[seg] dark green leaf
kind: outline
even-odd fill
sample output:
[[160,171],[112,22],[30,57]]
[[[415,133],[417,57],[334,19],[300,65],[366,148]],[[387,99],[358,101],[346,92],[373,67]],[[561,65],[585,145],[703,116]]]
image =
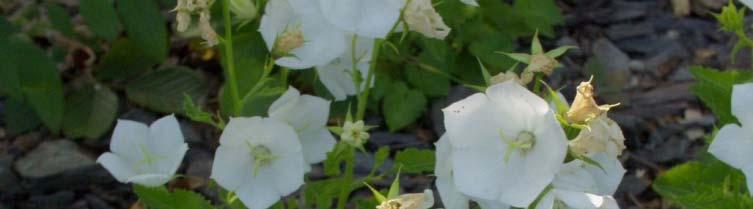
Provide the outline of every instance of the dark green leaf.
[[385,161],[389,156],[390,152],[390,148],[387,146],[382,146],[384,147],[380,147],[374,155],[374,164],[372,167],[372,173],[379,169],[383,165]]
[[[266,48],[260,46],[265,46],[264,42],[258,32],[234,34],[233,41],[233,47],[235,60],[236,74],[238,85],[239,97],[243,97],[259,80],[263,71],[267,53]],[[231,115],[233,106],[232,96],[230,95],[229,82],[225,82],[219,96],[220,100],[220,110],[223,115]],[[261,113],[266,113],[267,109],[260,110],[246,109],[247,116],[256,115],[263,115]],[[224,60],[222,63],[224,69],[228,68]],[[254,100],[264,100],[260,98],[254,98]],[[223,60],[225,55],[223,54]]]
[[90,84],[75,90],[67,96],[65,103],[66,110],[64,115],[63,124],[63,131],[68,137],[77,138],[85,138],[92,139],[100,137],[110,129],[117,113],[118,105],[118,96],[108,88],[99,84]]
[[196,101],[204,99],[208,92],[208,87],[204,77],[199,73],[184,67],[175,66],[157,70],[149,73],[128,84],[126,88],[126,93],[129,99],[138,104],[158,112],[167,113],[183,113],[183,102],[184,94],[188,95]]
[[518,12],[526,26],[533,31],[538,31],[545,36],[552,37],[555,35],[553,26],[562,23],[563,21],[560,11],[554,0],[516,0],[514,6],[514,11]]
[[173,192],[168,192],[165,188],[161,187],[150,188],[134,184],[134,192],[138,195],[140,202],[146,205],[150,209],[209,209],[213,207],[204,197],[197,193],[190,191],[178,189]]
[[54,132],[58,132],[62,121],[63,111],[63,102],[62,83],[55,65],[43,51],[30,43],[20,40],[11,38],[0,42],[0,66],[2,71],[0,81],[1,92],[21,101],[25,104],[29,104],[46,126]]
[[71,22],[71,18],[66,9],[57,4],[51,3],[46,5],[48,18],[54,29],[58,31],[63,35],[69,37],[74,37],[73,26]]
[[30,107],[19,102],[11,98],[4,101],[4,107],[5,115],[4,121],[6,121],[7,128],[6,126],[7,135],[11,137],[16,135],[21,134],[34,129],[38,127],[42,123]]
[[95,69],[96,78],[104,80],[124,80],[147,71],[152,66],[158,63],[149,58],[146,54],[142,52],[141,48],[132,41],[126,38],[122,38],[115,41],[110,49],[109,49]]
[[416,90],[410,89],[402,82],[398,82],[392,85],[391,90],[384,98],[384,102],[382,108],[388,128],[393,132],[401,129],[409,125],[419,118],[426,108],[427,100],[421,92]]
[[123,23],[126,32],[128,36],[135,44],[141,48],[143,53],[153,61],[160,63],[167,57],[168,51],[168,44],[166,22],[156,3],[152,0],[118,0],[118,12]]
[[80,13],[83,17],[91,31],[95,34],[112,42],[118,35],[122,29],[120,22],[111,0],[80,0]]
[[426,172],[431,172],[434,170],[435,162],[435,154],[433,150],[423,149],[410,148],[403,150],[396,153],[394,161],[396,166],[401,166],[401,170],[403,173],[414,174]]
[[691,86],[690,90],[703,101],[705,105],[711,109],[719,119],[720,126],[725,124],[738,122],[731,112],[731,103],[732,87],[736,84],[747,82],[753,79],[753,73],[732,70],[721,72],[717,70],[695,66],[697,67],[692,67],[690,71],[698,82],[695,85]]

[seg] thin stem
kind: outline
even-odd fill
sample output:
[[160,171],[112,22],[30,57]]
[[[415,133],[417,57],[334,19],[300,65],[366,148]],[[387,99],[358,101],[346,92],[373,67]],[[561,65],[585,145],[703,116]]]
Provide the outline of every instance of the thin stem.
[[[250,99],[259,91],[260,91],[265,84],[269,80],[268,77],[274,67],[274,60],[271,59],[273,58],[269,58],[265,64],[262,75],[250,91],[247,92],[243,97],[241,101],[246,101],[244,100]],[[286,84],[288,82],[286,82],[282,84]]]
[[233,112],[236,117],[240,114],[241,106],[241,102],[239,94],[236,75],[236,71],[234,61],[233,49],[232,26],[229,7],[230,5],[230,0],[224,0],[222,11],[223,9],[224,27],[225,31],[224,38],[224,46],[226,62],[226,75],[228,76],[227,80],[228,80],[230,89],[231,97],[233,101]]
[[352,189],[350,185],[353,180],[354,164],[354,160],[355,156],[353,154],[355,150],[351,147],[348,151],[352,155],[350,157],[346,158],[345,163],[346,163],[345,174],[338,199],[337,209],[344,209],[347,203],[348,198],[350,193],[351,193]]
[[374,76],[376,69],[378,58],[382,44],[384,40],[382,39],[377,39],[375,41],[367,77],[366,81],[366,87],[358,98],[358,107],[357,111],[356,120],[363,120],[365,114],[366,106],[368,102],[371,83],[373,82]]
[[534,82],[533,92],[536,94],[539,94],[541,91],[541,82],[539,82],[539,81],[542,77],[541,73],[537,73],[539,72],[535,73]]
[[282,67],[280,72],[280,76],[282,88],[287,88],[288,83],[289,71],[289,70],[290,69]]

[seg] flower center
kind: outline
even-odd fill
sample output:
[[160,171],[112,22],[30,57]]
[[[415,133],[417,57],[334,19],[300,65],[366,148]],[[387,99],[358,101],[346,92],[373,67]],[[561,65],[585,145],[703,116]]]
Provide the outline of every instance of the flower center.
[[522,154],[526,151],[530,150],[533,146],[535,142],[535,136],[532,132],[528,131],[520,131],[517,136],[513,139],[508,139],[500,130],[500,136],[504,142],[508,145],[504,158],[506,163],[509,160],[510,154],[516,149],[520,150]]
[[291,51],[302,46],[304,42],[304,37],[302,31],[297,26],[292,28],[286,28],[284,32],[278,36],[274,44],[273,49],[273,55],[280,57],[288,56]]
[[259,168],[266,166],[270,164],[279,157],[274,155],[268,147],[263,145],[253,145],[248,142],[245,142],[249,148],[251,156],[253,159],[253,176],[257,176]]
[[159,160],[163,159],[164,157],[152,154],[147,147],[143,144],[139,145],[139,150],[142,154],[143,159],[136,164],[136,169],[133,169],[139,171],[140,171],[142,166],[146,165],[151,167],[152,166]]
[[378,209],[401,209],[401,205],[398,201],[392,200],[388,200],[388,201],[381,204],[376,208]]

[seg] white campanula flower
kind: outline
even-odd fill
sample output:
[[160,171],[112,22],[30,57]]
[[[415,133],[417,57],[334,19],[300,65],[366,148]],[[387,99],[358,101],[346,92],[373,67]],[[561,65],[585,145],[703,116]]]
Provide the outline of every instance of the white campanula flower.
[[443,40],[450,32],[451,29],[444,23],[442,17],[437,13],[432,4],[432,0],[407,0],[407,4],[405,6],[403,19],[410,30],[420,33],[425,36],[432,38]]
[[355,122],[351,121],[345,121],[340,136],[341,141],[343,141],[354,147],[361,147],[370,137],[368,131],[371,127],[365,125],[364,120],[360,120]]
[[[291,86],[282,96],[273,102],[269,108],[269,117],[286,123],[293,127],[299,138],[302,146],[302,150],[304,158],[307,164],[312,164],[320,162],[327,158],[326,154],[333,149],[336,142],[334,137],[328,130],[326,126],[329,115],[330,102],[319,97],[308,95],[301,95],[299,91]],[[306,165],[307,171],[310,166]]]
[[360,36],[372,38],[385,38],[399,18],[401,10],[405,2],[400,0],[349,0],[345,1],[339,0],[318,0],[321,9],[326,19],[334,25],[342,30],[356,34]]
[[477,1],[478,0],[459,0],[463,3],[470,6],[478,7],[479,5]]
[[259,30],[268,48],[276,58],[276,64],[293,69],[304,69],[320,65],[324,65],[339,56],[344,52],[346,45],[345,33],[335,27],[326,20],[316,4],[318,2],[311,0],[270,0],[266,5],[264,17],[262,17]]
[[749,189],[753,188],[753,161],[753,132],[753,108],[749,105],[753,104],[753,83],[747,84],[741,84],[733,86],[731,102],[731,112],[739,121],[741,125],[733,124],[728,124],[724,126],[719,130],[710,146],[708,151],[717,158],[733,167],[740,169],[746,175],[747,185]]
[[489,200],[498,200],[516,207],[527,207],[553,179],[565,157],[567,149],[567,139],[547,102],[512,80],[491,86],[484,93],[477,93],[455,103],[444,109],[445,123],[452,151],[453,176],[458,190],[470,197]]
[[234,192],[243,203],[250,209],[262,209],[270,207],[282,197],[290,194],[299,188],[303,183],[305,164],[301,144],[295,131],[291,126],[275,119],[256,117],[249,118],[231,118],[220,137],[220,145],[216,150],[211,177],[221,186],[230,191]]
[[602,168],[585,163],[579,160],[574,160],[563,165],[558,173],[552,183],[552,189],[545,194],[537,205],[536,209],[559,209],[563,208],[582,209],[619,209],[618,205],[611,195],[615,192],[625,172],[624,169],[618,160],[603,153],[594,155],[594,159]]
[[375,208],[377,209],[426,209],[430,208],[434,205],[434,201],[433,194],[432,190],[427,189],[422,193],[416,193],[404,194],[392,199],[383,202]]
[[114,130],[110,144],[110,148],[111,152],[103,153],[96,161],[103,165],[119,182],[126,183],[134,183],[145,186],[152,187],[163,185],[171,179],[181,163],[186,151],[188,150],[188,146],[185,142],[179,125],[176,119],[173,115],[169,115],[158,120],[148,127],[144,124],[138,122],[127,120],[118,120],[117,124]]
[[[348,46],[344,53],[339,57],[324,65],[317,66],[316,69],[319,76],[319,79],[334,97],[336,101],[346,100],[347,96],[358,94],[353,78],[354,72],[353,73],[354,62],[361,77],[362,84],[360,90],[367,88],[365,84],[367,77],[374,43],[374,39],[350,35],[348,42]],[[373,82],[369,87],[373,86]]]
[[[435,182],[439,195],[444,206],[444,208],[453,209],[468,209],[471,198],[460,192],[455,185],[455,181],[453,175],[451,158],[452,152],[449,140],[445,133],[435,144],[436,148],[436,161],[435,168],[436,182]],[[483,209],[508,209],[509,206],[497,200],[488,200],[474,199],[481,207]]]
[[236,18],[242,22],[247,22],[254,19],[256,17],[257,13],[257,8],[253,1],[254,0],[230,0],[230,10],[234,13]]

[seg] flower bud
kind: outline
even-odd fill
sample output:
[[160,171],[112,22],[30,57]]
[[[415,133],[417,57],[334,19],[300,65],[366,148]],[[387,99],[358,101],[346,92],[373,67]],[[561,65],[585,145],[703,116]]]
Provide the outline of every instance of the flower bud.
[[255,18],[257,14],[257,8],[255,4],[254,4],[252,0],[230,0],[230,9],[236,17],[242,21],[249,21]]
[[573,152],[583,155],[599,152],[604,152],[613,157],[619,156],[625,148],[624,142],[625,138],[618,124],[609,118],[604,114],[590,121],[587,129],[583,129],[575,139],[569,142],[569,146]]
[[608,105],[597,105],[593,97],[593,91],[594,89],[591,83],[593,76],[589,81],[585,82],[581,82],[577,89],[577,93],[575,98],[570,109],[566,114],[567,120],[572,123],[586,123],[590,120],[599,116],[605,113],[612,107],[619,105],[620,104]]
[[551,75],[554,69],[558,64],[557,60],[542,53],[538,53],[540,54],[535,54],[531,55],[531,58],[530,63],[526,69],[527,71],[536,72],[541,72],[547,75]]
[[343,127],[343,131],[340,135],[340,139],[345,142],[354,147],[361,147],[368,140],[370,136],[367,131],[368,127],[366,127],[363,121],[361,120],[354,122],[350,121],[346,121]]
[[433,7],[431,0],[409,0],[404,10],[404,20],[410,30],[415,31],[431,38],[444,39],[449,33],[451,29],[443,22],[442,18]]

